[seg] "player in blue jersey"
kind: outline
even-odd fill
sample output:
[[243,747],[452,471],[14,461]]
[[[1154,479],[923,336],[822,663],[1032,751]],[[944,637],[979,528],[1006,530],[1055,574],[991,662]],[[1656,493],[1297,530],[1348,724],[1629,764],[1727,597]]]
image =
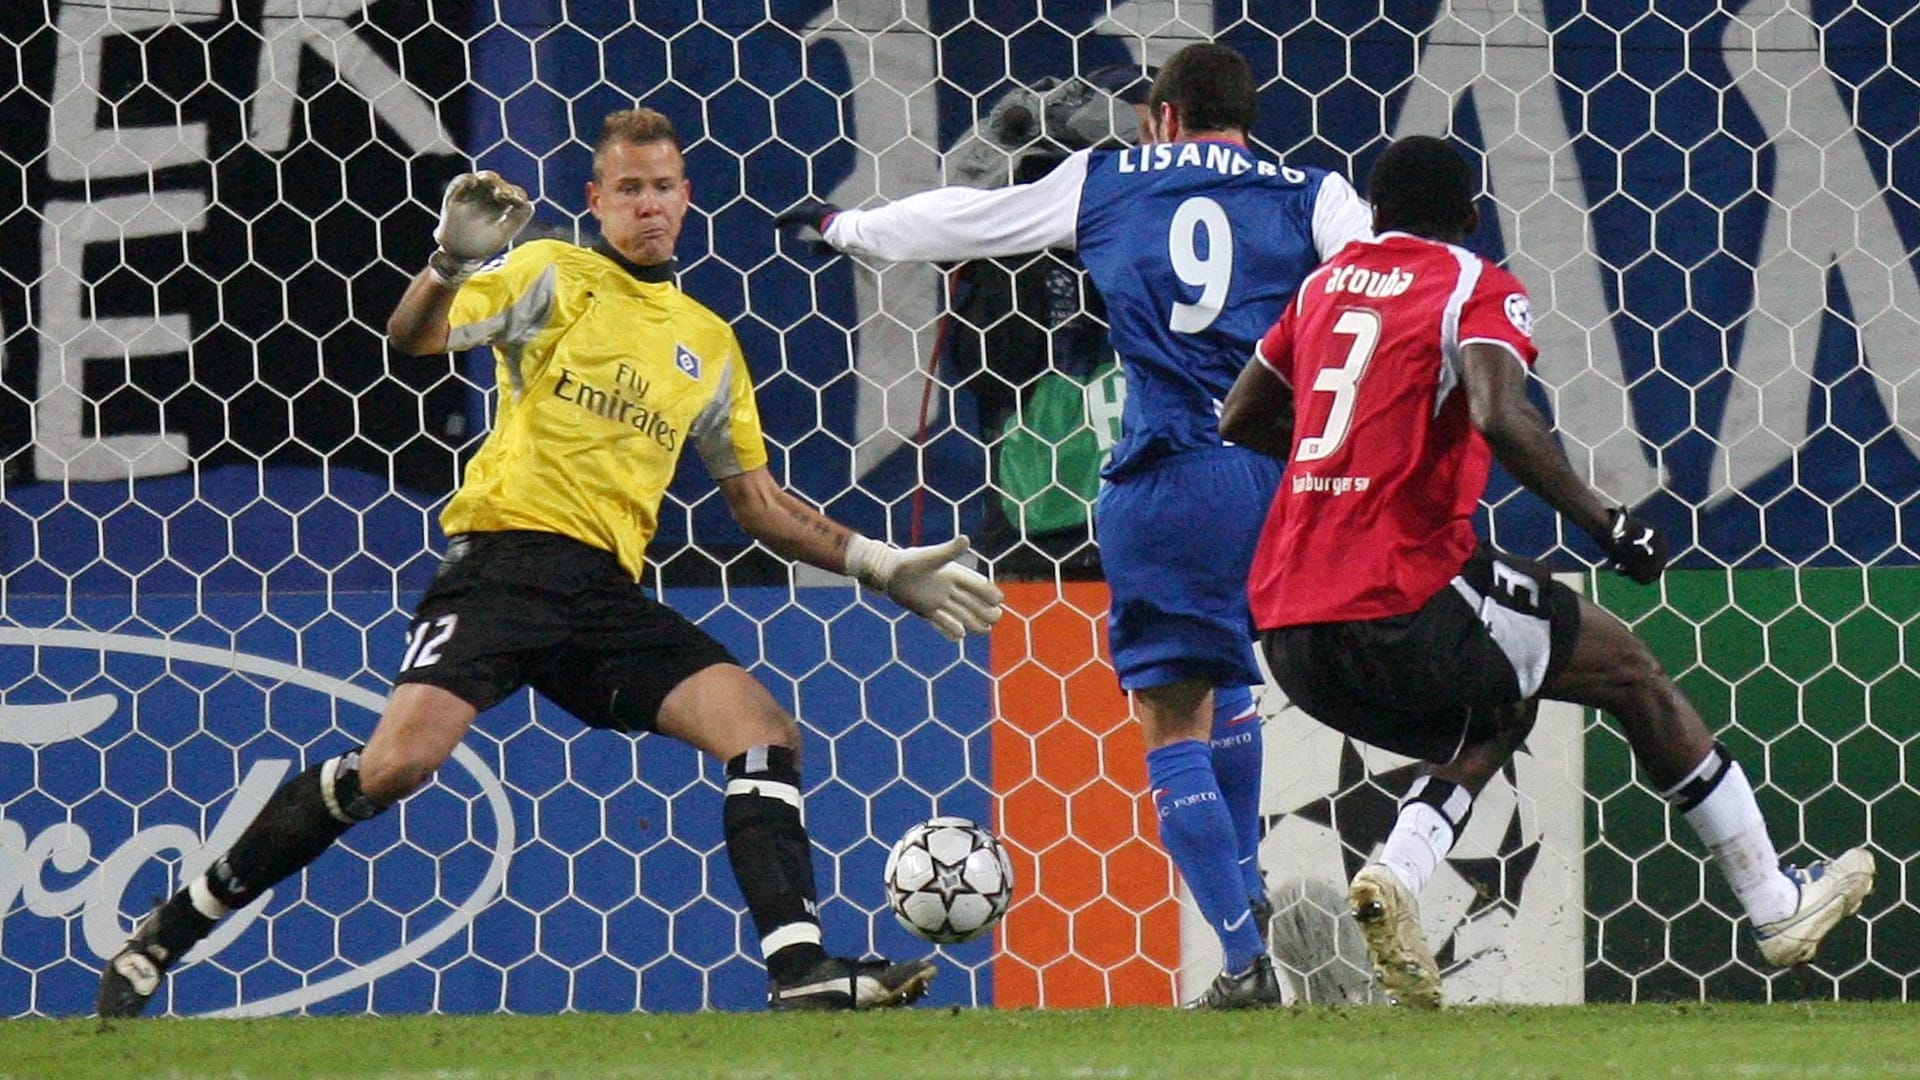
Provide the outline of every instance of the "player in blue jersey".
[[1276,461],[1221,440],[1216,417],[1221,402],[1258,341],[1305,275],[1351,240],[1371,236],[1369,210],[1345,179],[1332,172],[1265,161],[1246,147],[1257,113],[1256,85],[1244,57],[1224,46],[1201,42],[1182,49],[1163,67],[1148,96],[1148,128],[1142,146],[1077,151],[1036,182],[990,190],[946,186],[869,210],[844,210],[816,201],[803,202],[775,220],[812,226],[837,250],[895,260],[952,260],[1075,249],[1108,308],[1111,340],[1126,375],[1122,425],[1095,509],[1098,541],[1111,593],[1110,644],[1117,672],[1141,720],[1162,840],[1223,947],[1225,970],[1194,1004],[1218,1009],[1279,1003],[1280,992],[1253,909],[1267,906],[1257,864],[1261,739],[1249,687],[1262,679],[1252,651],[1246,585],[1252,552],[1281,471]]

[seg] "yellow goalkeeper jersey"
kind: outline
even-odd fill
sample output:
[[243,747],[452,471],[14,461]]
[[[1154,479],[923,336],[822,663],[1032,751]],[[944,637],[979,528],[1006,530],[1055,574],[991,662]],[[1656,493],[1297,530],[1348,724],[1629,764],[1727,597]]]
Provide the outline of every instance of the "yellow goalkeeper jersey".
[[736,336],[724,320],[673,285],[668,267],[639,267],[610,252],[552,240],[525,243],[467,280],[451,306],[449,347],[455,351],[490,344],[496,359],[497,410],[493,428],[465,470],[462,484],[440,518],[446,534],[523,529],[559,533],[613,553],[637,581],[643,574],[646,547],[657,530],[659,507],[684,448],[691,443],[716,481],[760,467],[768,460],[753,390]]

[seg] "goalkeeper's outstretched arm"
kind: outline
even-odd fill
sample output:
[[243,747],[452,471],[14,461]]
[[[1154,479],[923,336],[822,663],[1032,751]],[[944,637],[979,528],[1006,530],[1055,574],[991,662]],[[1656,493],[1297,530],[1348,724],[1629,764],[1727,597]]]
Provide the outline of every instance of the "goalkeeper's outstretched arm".
[[956,561],[968,548],[967,537],[957,536],[943,544],[903,549],[862,535],[834,521],[783,489],[764,466],[717,481],[735,519],[746,532],[781,556],[855,578],[867,587],[884,593],[905,608],[926,619],[950,639],[958,640],[967,633],[985,633],[1002,614],[1003,593],[989,579]]
[[415,275],[387,322],[387,340],[396,350],[411,355],[428,355],[447,351],[450,330],[448,315],[460,285],[514,238],[532,215],[532,205],[524,190],[492,172],[485,170],[456,177],[447,187],[434,237],[438,246],[424,269]]

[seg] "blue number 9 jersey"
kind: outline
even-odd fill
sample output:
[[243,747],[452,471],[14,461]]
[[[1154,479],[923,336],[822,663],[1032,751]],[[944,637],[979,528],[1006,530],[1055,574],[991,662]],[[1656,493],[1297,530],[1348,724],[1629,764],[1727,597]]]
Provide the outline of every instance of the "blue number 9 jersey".
[[1238,142],[1210,139],[1071,154],[1039,181],[996,190],[950,187],[912,195],[879,209],[843,211],[826,222],[825,238],[839,249],[891,259],[957,260],[1073,247],[1106,303],[1111,343],[1121,358],[1127,392],[1121,427],[1095,511],[1100,549],[1110,588],[1109,633],[1113,662],[1122,687],[1130,691],[1198,677],[1218,686],[1246,686],[1262,679],[1251,648],[1246,581],[1260,527],[1279,476],[1279,463],[1249,450],[1222,447],[1217,405],[1310,270],[1353,240],[1371,237],[1369,212],[1348,183],[1336,174],[1260,161]]
[[1090,153],[1075,234],[1080,257],[1108,306],[1111,339],[1129,380],[1122,437],[1105,472],[1111,478],[1188,448],[1219,445],[1217,409],[1258,342],[1308,272],[1350,239],[1370,236],[1365,208],[1339,175],[1259,161],[1238,143],[1205,140]]
[[1075,248],[1109,311],[1110,339],[1123,364],[1127,390],[1122,434],[1102,475],[1112,480],[1184,449],[1218,445],[1217,405],[1305,275],[1351,240],[1371,238],[1370,211],[1339,174],[1259,160],[1245,146],[1224,139],[1075,152],[1037,182],[998,189],[947,187],[912,195],[880,208],[839,212],[827,223],[826,240],[841,250],[895,260],[952,260],[1021,254],[1053,248]]

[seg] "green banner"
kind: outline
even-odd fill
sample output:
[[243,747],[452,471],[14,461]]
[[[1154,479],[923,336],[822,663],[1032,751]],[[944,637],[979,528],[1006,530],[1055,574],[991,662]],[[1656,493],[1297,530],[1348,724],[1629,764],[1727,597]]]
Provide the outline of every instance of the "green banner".
[[1586,740],[1588,1000],[1827,998],[1912,998],[1920,988],[1920,910],[1902,891],[1920,861],[1920,675],[1904,653],[1905,637],[1920,634],[1920,569],[1671,571],[1657,587],[1640,587],[1611,574],[1599,575],[1598,601],[1628,621],[1744,766],[1783,857],[1798,863],[1868,842],[1879,861],[1876,888],[1861,912],[1829,935],[1815,964],[1778,975],[1761,962],[1737,903],[1683,819],[1642,783],[1617,722],[1590,713]]

